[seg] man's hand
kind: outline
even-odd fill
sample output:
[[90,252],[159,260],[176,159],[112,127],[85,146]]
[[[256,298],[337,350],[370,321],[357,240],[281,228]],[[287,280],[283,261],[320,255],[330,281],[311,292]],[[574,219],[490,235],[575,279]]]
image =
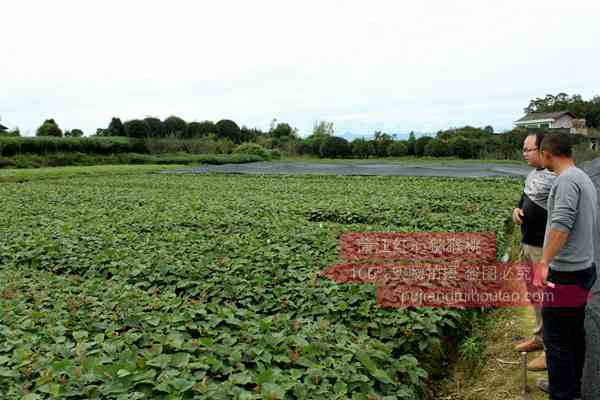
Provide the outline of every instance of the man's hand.
[[512,219],[514,223],[518,225],[522,225],[523,221],[522,222],[522,218],[524,215],[523,210],[519,208],[515,208],[513,211],[512,215]]
[[547,285],[547,280],[549,267],[549,263],[543,259],[538,262],[533,264],[533,286],[542,288]]

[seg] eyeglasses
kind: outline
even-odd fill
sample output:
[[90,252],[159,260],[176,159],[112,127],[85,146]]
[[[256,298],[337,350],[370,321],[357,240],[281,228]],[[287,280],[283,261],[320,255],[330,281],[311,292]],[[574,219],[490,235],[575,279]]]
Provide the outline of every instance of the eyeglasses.
[[522,151],[523,153],[527,153],[538,150],[538,148],[533,148],[527,149],[529,148],[523,148]]

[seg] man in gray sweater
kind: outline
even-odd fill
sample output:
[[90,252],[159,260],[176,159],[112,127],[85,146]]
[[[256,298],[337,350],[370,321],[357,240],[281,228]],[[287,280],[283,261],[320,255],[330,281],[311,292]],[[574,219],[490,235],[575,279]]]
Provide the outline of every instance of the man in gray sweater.
[[544,166],[557,174],[548,199],[548,216],[542,258],[535,266],[533,285],[544,288],[544,301],[542,306],[543,328],[543,337],[546,353],[549,381],[550,400],[572,400],[581,398],[581,383],[585,352],[585,331],[584,327],[585,309],[589,292],[596,280],[596,267],[594,263],[594,239],[598,217],[596,189],[588,176],[573,164],[571,146],[571,136],[563,134],[552,134],[545,137],[542,143],[542,153]]

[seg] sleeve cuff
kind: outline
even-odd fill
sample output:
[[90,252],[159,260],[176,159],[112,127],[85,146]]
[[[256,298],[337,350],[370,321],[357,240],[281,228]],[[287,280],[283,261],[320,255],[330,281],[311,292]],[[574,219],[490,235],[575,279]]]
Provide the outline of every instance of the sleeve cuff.
[[559,231],[563,233],[570,233],[571,229],[571,228],[564,224],[560,222],[552,222],[550,226],[551,229],[554,229]]

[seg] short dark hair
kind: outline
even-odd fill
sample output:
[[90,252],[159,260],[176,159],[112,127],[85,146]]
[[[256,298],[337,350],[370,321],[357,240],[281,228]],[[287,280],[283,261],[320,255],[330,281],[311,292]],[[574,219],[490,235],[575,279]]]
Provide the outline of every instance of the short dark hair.
[[546,136],[546,132],[542,130],[536,130],[535,132],[531,132],[526,136],[535,136],[536,139],[535,144],[537,149],[540,150],[541,150],[541,146],[544,138]]
[[553,133],[545,136],[542,142],[541,149],[548,151],[555,156],[571,158],[572,156],[572,144],[573,140],[570,134],[562,133]]

